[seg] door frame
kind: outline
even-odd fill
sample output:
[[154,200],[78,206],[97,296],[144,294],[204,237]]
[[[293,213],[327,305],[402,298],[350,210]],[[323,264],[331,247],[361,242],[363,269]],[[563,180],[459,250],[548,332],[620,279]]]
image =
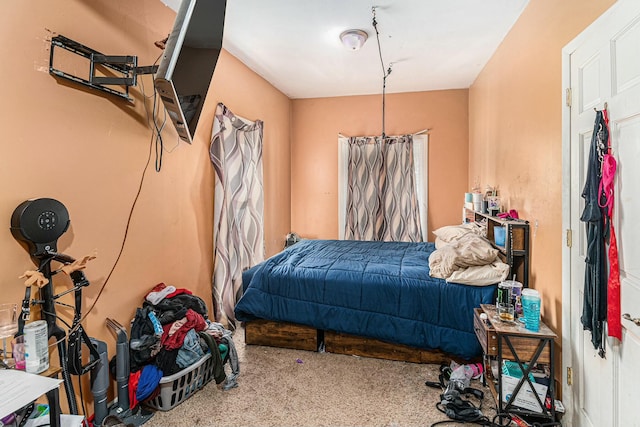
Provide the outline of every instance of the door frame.
[[567,91],[571,86],[571,75],[570,58],[572,54],[586,37],[585,30],[562,49],[562,88],[561,93],[562,113],[562,232],[560,237],[562,250],[562,320],[561,324],[562,330],[561,346],[562,350],[562,365],[561,378],[562,398],[565,411],[563,418],[567,420],[567,427],[571,427],[573,423],[573,389],[567,383],[567,373],[572,364],[573,347],[571,333],[571,250],[567,243],[568,234],[571,229],[570,195],[571,167],[571,107],[567,104],[568,96]]
[[[637,14],[638,8],[637,0],[617,0],[615,3],[562,49],[562,182],[562,306],[562,399],[566,410],[563,420],[563,426],[573,427],[574,407],[574,390],[572,386],[567,384],[567,376],[568,368],[573,366],[573,349],[571,332],[572,322],[580,322],[579,318],[571,319],[571,249],[567,244],[567,235],[571,227],[571,164],[571,107],[567,105],[567,96],[566,89],[571,87],[571,55],[590,37],[604,26],[609,25],[609,21],[620,14]],[[577,105],[577,100],[572,100],[573,105]],[[573,235],[577,234],[578,230],[573,230]]]

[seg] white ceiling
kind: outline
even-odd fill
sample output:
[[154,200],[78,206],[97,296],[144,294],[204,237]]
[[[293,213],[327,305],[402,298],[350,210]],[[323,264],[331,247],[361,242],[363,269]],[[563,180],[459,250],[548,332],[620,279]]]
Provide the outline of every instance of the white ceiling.
[[[250,68],[290,98],[308,98],[382,93],[383,71],[374,28],[372,24],[374,6],[385,70],[391,64],[392,72],[386,80],[386,93],[466,88],[470,86],[525,8],[529,0],[227,0],[223,47]],[[365,30],[370,36],[361,50],[351,51],[343,47],[338,37],[342,31],[355,28]],[[182,0],[161,0],[176,11]]]

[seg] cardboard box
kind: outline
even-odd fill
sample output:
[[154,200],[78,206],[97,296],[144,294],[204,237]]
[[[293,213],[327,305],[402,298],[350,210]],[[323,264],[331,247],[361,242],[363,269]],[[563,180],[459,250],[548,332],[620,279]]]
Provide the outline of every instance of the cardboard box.
[[[539,413],[544,412],[534,396],[529,383],[525,381],[512,403],[515,406]],[[502,383],[502,388],[503,402],[507,403],[520,379],[507,375],[501,375]],[[534,388],[541,402],[545,402],[548,387],[541,384],[534,383]]]
[[[78,415],[60,414],[60,427],[83,427],[84,416]],[[26,427],[50,426],[50,419],[49,414],[47,414],[36,418],[31,418],[26,421],[25,426]]]

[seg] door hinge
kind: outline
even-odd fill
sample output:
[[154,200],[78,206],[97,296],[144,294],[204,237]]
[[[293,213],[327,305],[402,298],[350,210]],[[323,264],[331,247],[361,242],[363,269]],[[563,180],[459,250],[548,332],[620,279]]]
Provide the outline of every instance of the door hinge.
[[566,106],[571,107],[572,105],[572,89],[570,88],[566,88]]
[[571,229],[567,229],[566,232],[566,246],[570,248],[572,247],[572,231]]
[[572,385],[572,369],[571,367],[567,367],[567,385]]

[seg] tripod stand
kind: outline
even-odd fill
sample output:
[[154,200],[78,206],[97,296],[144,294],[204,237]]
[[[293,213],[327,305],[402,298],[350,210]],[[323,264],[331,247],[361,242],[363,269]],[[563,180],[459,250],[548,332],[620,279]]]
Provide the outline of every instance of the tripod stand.
[[[36,271],[28,271],[22,276],[27,278],[21,314],[18,320],[18,336],[23,334],[26,321],[30,319],[31,305],[40,305],[43,316],[47,324],[48,338],[55,337],[66,395],[71,414],[79,414],[71,375],[81,375],[90,371],[99,361],[99,356],[80,324],[81,296],[81,288],[90,285],[82,270],[88,261],[96,257],[87,256],[78,261],[67,255],[57,252],[57,240],[67,230],[70,223],[68,212],[62,203],[53,199],[44,198],[24,201],[14,210],[11,220],[11,231],[15,238],[27,244],[30,255],[38,267]],[[56,300],[71,292],[75,293],[74,319],[68,335],[57,323],[58,317],[56,313]],[[73,281],[74,287],[56,295],[53,292],[52,277],[59,272],[66,272]],[[82,367],[81,346],[83,342],[88,346],[92,356],[91,363]],[[31,299],[31,287],[34,283],[39,289],[39,299]],[[64,266],[54,271],[50,265],[55,261]]]
[[[60,365],[70,410],[72,414],[77,414],[77,405],[70,375],[82,375],[90,371],[100,362],[98,353],[80,323],[81,317],[81,289],[89,284],[82,271],[87,261],[96,257],[84,257],[81,261],[77,261],[67,255],[47,251],[40,259],[38,271],[28,271],[20,277],[27,277],[25,297],[22,303],[22,311],[18,321],[18,336],[23,334],[25,322],[30,316],[30,306],[35,305],[42,305],[41,311],[47,324],[48,338],[55,337],[60,358]],[[69,335],[56,323],[58,319],[55,308],[55,304],[70,305],[56,302],[56,300],[71,292],[75,293],[74,317],[72,325],[68,325]],[[54,295],[52,289],[52,276],[59,272],[65,272],[72,278],[74,286],[64,292]],[[83,342],[88,347],[92,356],[90,362],[86,365],[82,366],[81,346]],[[40,299],[31,299],[31,284],[37,284],[40,290]],[[60,269],[52,272],[51,261],[58,261],[65,265]]]

